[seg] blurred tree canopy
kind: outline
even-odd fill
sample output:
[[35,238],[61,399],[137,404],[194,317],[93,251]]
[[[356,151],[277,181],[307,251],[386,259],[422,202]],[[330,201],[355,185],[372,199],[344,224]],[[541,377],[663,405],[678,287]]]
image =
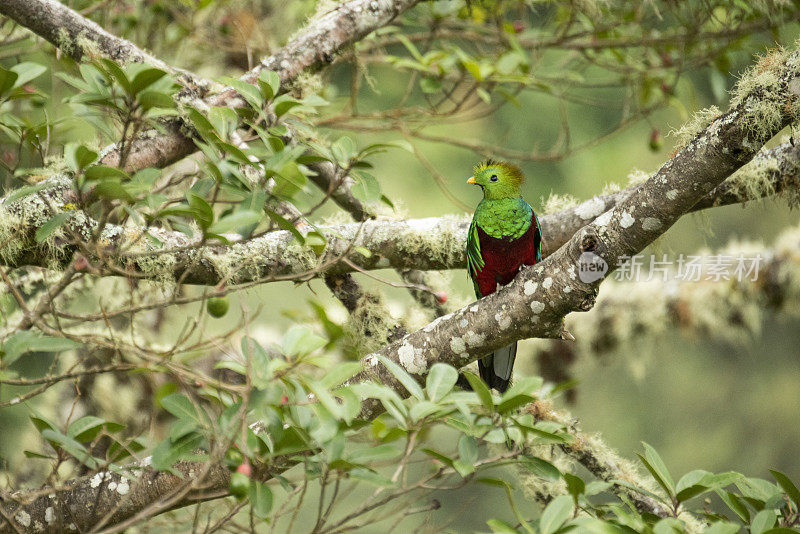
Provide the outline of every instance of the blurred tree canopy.
[[[800,52],[796,43],[800,3],[794,1],[370,0],[267,2],[243,0],[4,0],[0,7],[0,508],[0,532],[241,531],[266,532],[515,532],[779,533],[800,531],[797,407],[800,232],[793,209],[800,203],[800,151],[793,136],[800,110]],[[464,245],[476,194],[463,183],[475,163],[489,157],[515,162],[527,172],[524,194],[541,216],[545,260],[493,295],[474,303],[465,276]],[[522,342],[513,386],[501,395],[487,389],[473,371],[476,359],[517,339]],[[609,267],[600,277],[584,278],[586,254]]]

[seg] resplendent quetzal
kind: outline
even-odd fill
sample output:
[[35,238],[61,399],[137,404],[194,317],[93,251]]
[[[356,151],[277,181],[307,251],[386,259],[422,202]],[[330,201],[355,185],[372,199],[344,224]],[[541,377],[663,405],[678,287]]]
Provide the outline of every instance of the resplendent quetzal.
[[[512,164],[488,160],[477,165],[467,182],[482,187],[484,198],[476,208],[468,233],[466,250],[467,268],[478,298],[494,293],[498,288],[511,282],[523,265],[533,265],[541,260],[541,231],[538,219],[530,205],[521,196],[520,187],[524,180],[524,176],[520,168]],[[518,345],[514,343],[496,351],[478,360],[480,375],[489,387],[504,393],[508,388]]]

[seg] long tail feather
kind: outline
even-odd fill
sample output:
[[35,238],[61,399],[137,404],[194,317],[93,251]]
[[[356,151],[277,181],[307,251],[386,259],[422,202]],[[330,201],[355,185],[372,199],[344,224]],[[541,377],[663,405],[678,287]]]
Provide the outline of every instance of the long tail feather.
[[489,387],[493,388],[502,393],[508,389],[511,378],[517,350],[517,343],[515,342],[479,360],[479,368],[480,376]]

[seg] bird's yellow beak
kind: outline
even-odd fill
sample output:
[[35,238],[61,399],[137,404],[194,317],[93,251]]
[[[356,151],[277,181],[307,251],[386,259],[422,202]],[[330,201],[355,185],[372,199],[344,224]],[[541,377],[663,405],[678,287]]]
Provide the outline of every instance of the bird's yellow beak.
[[472,184],[476,184],[476,182],[474,176],[472,176],[468,178],[467,183]]

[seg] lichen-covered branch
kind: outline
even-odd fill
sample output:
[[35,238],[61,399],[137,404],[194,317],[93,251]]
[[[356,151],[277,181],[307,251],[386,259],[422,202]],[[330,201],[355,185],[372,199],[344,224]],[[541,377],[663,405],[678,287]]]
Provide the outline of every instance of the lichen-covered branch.
[[[277,231],[247,242],[230,246],[213,246],[195,247],[200,239],[193,241],[182,233],[153,228],[147,230],[164,243],[156,249],[148,240],[140,239],[141,229],[108,225],[104,235],[105,262],[115,259],[114,249],[123,250],[133,241],[139,245],[120,258],[116,268],[134,267],[142,276],[163,279],[183,278],[188,284],[215,285],[227,276],[233,282],[247,282],[262,279],[314,276],[323,272],[331,274],[353,272],[354,266],[368,270],[392,267],[398,269],[432,270],[464,268],[463,250],[468,222],[465,218],[444,218],[400,220],[372,220],[323,228],[329,240],[325,253],[320,256],[299,244],[288,231]],[[0,261],[9,266],[55,266],[71,259],[72,248],[62,240],[35,243],[34,232],[52,216],[50,208],[60,210],[73,200],[68,178],[62,176],[50,179],[51,187],[12,203],[0,202],[0,236],[15,236],[15,239],[0,239]],[[751,162],[704,196],[691,210],[738,203],[778,193],[786,197],[790,203],[796,203],[800,189],[800,148],[788,142],[761,152]],[[595,197],[573,207],[541,217],[544,239],[544,255],[548,256],[565,243],[576,231],[639,190],[642,185],[638,184],[617,193]],[[88,236],[95,223],[77,211],[69,223],[78,235]],[[351,250],[353,246],[366,248],[372,252],[369,258]],[[337,261],[346,251],[351,251],[348,263]],[[103,274],[116,274],[111,269]]]

